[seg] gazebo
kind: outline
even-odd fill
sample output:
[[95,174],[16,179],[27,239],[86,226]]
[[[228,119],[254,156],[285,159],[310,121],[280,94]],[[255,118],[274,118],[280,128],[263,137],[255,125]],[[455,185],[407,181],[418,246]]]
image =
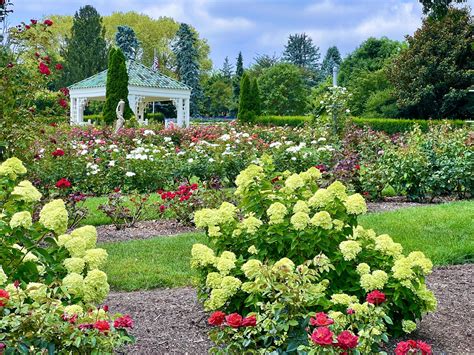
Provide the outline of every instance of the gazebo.
[[[172,101],[176,108],[177,114],[177,125],[181,127],[185,126],[189,127],[189,120],[190,112],[189,107],[191,90],[188,86],[161,73],[145,66],[135,61],[129,60],[126,63],[129,78],[128,83],[128,100],[131,108],[134,113],[139,124],[145,125],[147,122],[144,116],[146,106],[148,102]],[[73,125],[82,125],[87,123],[84,120],[84,109],[88,102],[94,100],[101,101],[105,101],[106,93],[107,69],[102,72],[69,86],[70,100],[70,123]]]

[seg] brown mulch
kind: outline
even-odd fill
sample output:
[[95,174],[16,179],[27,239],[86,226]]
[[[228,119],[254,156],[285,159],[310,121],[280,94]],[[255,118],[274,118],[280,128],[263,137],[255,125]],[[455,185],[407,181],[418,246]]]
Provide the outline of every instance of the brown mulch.
[[[196,298],[196,291],[191,288],[176,288],[122,293],[118,292],[112,292],[107,301],[111,311],[118,311],[130,314],[135,320],[135,327],[132,332],[137,339],[136,344],[126,349],[129,353],[138,354],[206,354],[211,344],[207,339],[206,316]],[[439,267],[427,278],[428,287],[433,290],[438,300],[438,311],[426,316],[422,321],[417,332],[411,338],[423,340],[431,344],[435,354],[474,354],[473,332],[474,326],[474,287],[473,282],[474,264]]]
[[142,239],[149,239],[158,236],[171,236],[184,233],[197,231],[194,227],[187,227],[180,224],[174,220],[152,220],[150,221],[141,221],[136,223],[135,227],[121,229],[117,230],[114,225],[103,225],[97,227],[98,237],[98,242],[117,242]]

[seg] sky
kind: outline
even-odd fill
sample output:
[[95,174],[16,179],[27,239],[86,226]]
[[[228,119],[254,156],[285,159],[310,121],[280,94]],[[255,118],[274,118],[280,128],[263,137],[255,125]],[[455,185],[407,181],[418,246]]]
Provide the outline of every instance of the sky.
[[[422,10],[418,0],[39,0],[14,0],[14,12],[10,17],[10,24],[15,24],[19,22],[52,14],[71,15],[82,6],[88,4],[92,5],[104,16],[116,11],[134,11],[143,13],[155,18],[168,15],[178,21],[188,23],[195,27],[203,38],[208,40],[211,50],[210,54],[215,68],[220,68],[226,56],[234,63],[239,51],[243,52],[244,66],[250,65],[258,54],[281,55],[290,34],[306,32],[312,39],[314,43],[318,46],[323,57],[328,47],[336,45],[344,57],[369,37],[386,37],[397,40],[403,40],[405,35],[413,33],[421,24]],[[468,0],[467,4],[474,9],[474,0]]]

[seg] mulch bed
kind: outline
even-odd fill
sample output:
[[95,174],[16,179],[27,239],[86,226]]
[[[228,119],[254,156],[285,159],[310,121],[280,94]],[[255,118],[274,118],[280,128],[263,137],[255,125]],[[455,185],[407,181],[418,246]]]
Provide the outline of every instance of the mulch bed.
[[[136,344],[124,350],[130,353],[137,354],[206,354],[211,344],[207,339],[206,315],[197,301],[195,289],[189,288],[175,288],[133,292],[112,292],[107,301],[112,312],[117,311],[129,314],[135,319],[135,327],[131,333],[137,338]],[[474,272],[474,264],[439,267],[427,278],[428,287],[433,290],[438,300],[438,311],[426,316],[422,321],[417,332],[411,338],[423,340],[432,345],[435,354],[474,354],[473,328],[474,312],[474,288],[472,276]]]

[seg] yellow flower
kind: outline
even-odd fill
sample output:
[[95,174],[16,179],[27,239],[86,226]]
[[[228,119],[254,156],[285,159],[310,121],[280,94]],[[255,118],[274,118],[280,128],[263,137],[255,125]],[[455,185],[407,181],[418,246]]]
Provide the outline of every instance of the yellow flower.
[[310,218],[307,213],[301,212],[297,212],[291,217],[290,221],[293,226],[295,230],[304,230],[310,222]]
[[32,217],[29,211],[22,211],[22,212],[18,212],[13,215],[10,221],[10,227],[13,229],[19,227],[26,228],[24,229],[29,229],[32,225]]
[[226,258],[221,256],[222,257],[217,258],[215,265],[222,275],[228,275],[230,271],[231,270],[235,268],[235,261],[231,259]]
[[379,251],[384,254],[390,256],[397,257],[402,254],[403,249],[401,244],[393,242],[392,238],[388,235],[386,233],[375,238],[375,250]]
[[223,251],[220,256],[222,258],[230,260],[234,262],[237,260],[235,253],[228,251]]
[[101,248],[97,248],[93,249],[89,249],[85,251],[84,260],[87,262],[89,269],[97,269],[104,265],[107,259],[108,255],[106,250]]
[[216,258],[214,254],[214,251],[205,245],[197,243],[193,245],[191,252],[191,268],[205,267],[211,265],[215,263]]
[[319,208],[323,208],[333,201],[333,195],[326,189],[318,189],[312,197],[308,200],[309,206]]
[[285,273],[290,273],[294,271],[295,266],[293,262],[289,259],[285,257],[281,259],[274,264],[272,268],[272,271],[278,273],[278,274]]
[[73,295],[79,296],[83,294],[84,280],[82,276],[80,274],[76,273],[71,273],[64,277],[62,281],[64,287],[66,288],[67,292]]
[[227,301],[229,296],[225,290],[218,288],[217,289],[213,289],[210,294],[209,299],[204,302],[204,306],[205,310],[210,311],[216,310],[222,308],[225,304]]
[[330,186],[329,185],[327,189],[331,194],[332,196],[337,198],[342,201],[346,200],[347,197],[346,188],[340,181],[335,181]]
[[356,270],[359,275],[363,275],[371,273],[370,272],[370,266],[368,264],[364,263],[360,263],[357,267]]
[[86,249],[90,249],[95,248],[97,240],[97,231],[95,227],[93,226],[88,225],[76,229],[70,233],[73,238],[80,238],[84,239]]
[[237,188],[235,192],[236,195],[241,195],[253,184],[260,182],[265,176],[263,172],[263,167],[252,164],[245,169],[237,176],[235,181]]
[[251,254],[257,254],[258,252],[258,251],[254,245],[253,245],[249,247],[247,251]]
[[298,189],[299,188],[303,187],[305,184],[304,180],[301,178],[299,174],[293,174],[286,179],[285,184],[285,191],[291,193]]
[[384,271],[380,270],[376,270],[371,273],[362,274],[361,276],[360,283],[361,287],[367,292],[378,289],[379,290],[383,289],[388,280],[388,276]]
[[221,284],[221,288],[226,291],[229,297],[235,294],[239,289],[242,283],[239,279],[231,276],[225,276],[222,280]]
[[321,172],[316,168],[314,167],[312,167],[307,170],[307,171],[300,173],[301,178],[306,182],[310,182],[314,181],[319,180],[322,176]]
[[348,241],[344,241],[339,244],[339,248],[341,251],[344,259],[348,261],[355,259],[358,254],[362,249],[360,243],[356,241],[350,240]]
[[27,170],[24,166],[22,162],[22,161],[15,157],[13,157],[6,160],[1,164],[0,165],[0,176],[7,176],[14,181],[17,177],[17,175],[22,175],[26,174]]
[[361,195],[357,193],[349,196],[344,203],[344,205],[346,208],[347,213],[352,214],[358,215],[363,214],[367,212],[367,208],[365,200]]
[[64,245],[64,246],[69,252],[72,257],[82,257],[85,255],[86,249],[86,243],[84,239],[82,238],[73,238],[71,237]]
[[422,252],[418,251],[414,251],[409,254],[407,258],[410,262],[412,267],[419,267],[422,271],[424,275],[431,273],[433,265],[430,259],[427,258]]
[[260,272],[260,271],[262,265],[261,261],[254,259],[249,259],[247,262],[242,265],[241,269],[244,273],[246,277],[250,279],[254,279]]
[[100,303],[104,301],[108,294],[109,290],[109,285],[107,281],[107,275],[103,272],[99,270],[95,269],[96,270],[90,270],[87,275],[84,279],[84,300],[87,302],[91,302]]
[[62,234],[67,230],[68,218],[68,214],[63,201],[64,200],[56,199],[44,205],[39,215],[40,216],[39,221],[44,227],[57,233],[58,234]]
[[40,302],[44,300],[47,296],[47,287],[45,284],[41,283],[33,282],[29,282],[26,288],[26,292],[30,298],[37,302]]
[[347,306],[352,303],[356,303],[358,301],[356,296],[351,296],[344,293],[339,293],[341,294],[333,294],[331,297],[331,302],[336,305],[338,305],[338,304]]
[[5,284],[8,278],[7,277],[1,265],[0,266],[0,286]]
[[215,272],[211,272],[207,275],[206,280],[206,286],[212,289],[216,288],[220,288],[222,281],[223,278],[219,273]]
[[81,274],[84,268],[85,264],[85,263],[84,259],[75,257],[71,257],[73,258],[68,258],[63,261],[63,264],[69,273],[74,273]]
[[306,202],[301,200],[298,200],[295,204],[293,208],[293,213],[303,212],[308,214],[310,211],[310,210]]
[[31,184],[32,183],[26,180],[25,180],[21,182],[13,189],[13,190],[11,194],[17,200],[21,200],[27,203],[39,202],[42,196],[40,192]]
[[247,233],[251,235],[253,235],[257,232],[258,228],[264,223],[262,221],[252,215],[242,220],[241,225],[242,229],[246,229]]
[[320,227],[327,230],[332,228],[332,222],[331,217],[329,213],[325,211],[320,211],[315,214],[311,219],[311,224],[315,226]]
[[283,222],[285,217],[287,213],[287,209],[283,204],[279,202],[276,202],[269,206],[269,207],[266,212],[269,217],[269,224],[278,224]]
[[410,320],[404,320],[406,319],[402,320],[402,329],[406,334],[411,333],[415,331],[417,327],[415,322],[414,322]]
[[82,316],[84,312],[82,307],[79,305],[75,304],[73,305],[69,305],[64,308],[64,313],[68,315],[68,316],[79,315],[77,316]]

